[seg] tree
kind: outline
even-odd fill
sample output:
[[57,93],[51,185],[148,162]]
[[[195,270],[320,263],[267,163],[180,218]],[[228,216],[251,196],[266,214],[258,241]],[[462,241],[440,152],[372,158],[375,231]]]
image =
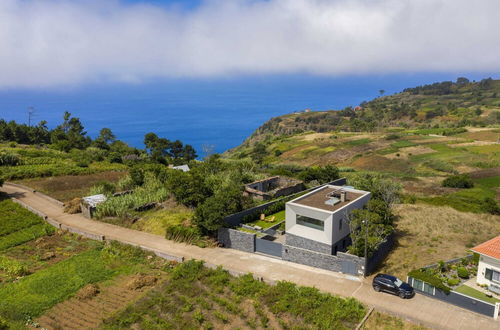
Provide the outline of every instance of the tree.
[[470,176],[466,174],[462,174],[460,175],[456,175],[448,177],[444,180],[443,179],[442,185],[443,187],[462,188],[466,189],[474,187],[474,183]]
[[183,153],[182,154],[183,158],[185,161],[189,161],[193,160],[197,158],[197,155],[195,150],[191,145],[187,144],[184,147]]
[[264,157],[267,155],[266,147],[263,143],[259,142],[255,144],[252,150],[252,159],[258,164],[262,164],[263,162]]
[[314,167],[310,167],[299,173],[299,178],[306,182],[317,181],[320,183],[327,183],[339,178],[339,172],[337,167],[332,165],[327,165],[323,167],[318,166]]
[[228,215],[241,211],[243,206],[243,198],[242,191],[235,187],[233,188],[224,190],[208,198],[200,205],[196,208],[194,220],[195,224],[207,233],[212,233],[220,228],[224,225],[223,219]]
[[458,77],[456,81],[457,85],[466,85],[471,81],[465,77]]
[[64,151],[68,151],[72,149],[84,149],[90,145],[91,139],[87,137],[80,119],[76,117],[72,117],[70,113],[66,111],[63,116],[63,123],[56,127],[51,133],[51,140],[54,145],[59,149]]
[[368,258],[376,251],[378,247],[392,231],[392,227],[381,224],[381,220],[379,215],[364,209],[358,209],[346,214],[346,221],[348,222],[352,244],[349,248],[349,252],[360,257],[365,257],[365,241],[367,246]]

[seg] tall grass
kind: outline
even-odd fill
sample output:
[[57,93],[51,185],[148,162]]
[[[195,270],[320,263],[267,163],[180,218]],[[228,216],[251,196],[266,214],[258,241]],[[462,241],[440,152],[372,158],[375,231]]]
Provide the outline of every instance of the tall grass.
[[133,193],[121,196],[111,197],[105,202],[97,206],[95,216],[99,219],[106,217],[125,217],[130,211],[143,205],[155,202],[162,202],[169,196],[168,191],[162,182],[155,177],[152,173],[146,173],[144,186],[135,189]]

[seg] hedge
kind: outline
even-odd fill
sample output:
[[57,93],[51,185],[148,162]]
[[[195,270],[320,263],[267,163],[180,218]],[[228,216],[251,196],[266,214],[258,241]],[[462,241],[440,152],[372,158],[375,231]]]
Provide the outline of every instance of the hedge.
[[449,294],[451,289],[443,283],[441,279],[437,277],[422,270],[413,270],[408,273],[408,276],[425,282],[435,287],[436,288],[441,290],[447,294]]

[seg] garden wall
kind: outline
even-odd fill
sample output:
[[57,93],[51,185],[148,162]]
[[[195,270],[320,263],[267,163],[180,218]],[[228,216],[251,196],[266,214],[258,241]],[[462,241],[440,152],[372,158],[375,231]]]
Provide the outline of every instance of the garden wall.
[[377,250],[374,253],[368,260],[367,264],[366,275],[370,274],[375,271],[376,271],[379,265],[387,256],[392,249],[394,245],[395,238],[395,234],[393,233],[387,237],[384,242],[379,245]]
[[492,317],[495,317],[495,305],[490,303],[485,302],[456,292],[452,291],[448,294],[441,290],[436,288],[429,284],[425,282],[415,279],[411,277],[407,277],[407,282],[414,287],[415,291],[427,296],[464,308],[474,312],[478,313]]
[[338,272],[348,273],[354,275],[362,275],[364,272],[364,267],[365,259],[345,253],[339,252],[335,255],[327,254],[304,249],[298,247],[287,245],[283,245],[283,249],[282,256],[283,260],[328,270]]
[[264,211],[273,205],[284,200],[286,198],[290,198],[300,193],[305,193],[316,189],[322,186],[327,185],[334,185],[341,186],[346,185],[347,181],[346,178],[342,178],[333,181],[329,183],[304,190],[294,195],[284,197],[274,201],[256,206],[252,208],[230,215],[224,218],[223,220],[228,226],[235,227],[241,224],[246,216],[253,214],[257,212],[262,212]]
[[255,243],[256,235],[254,234],[236,230],[228,228],[220,228],[218,231],[218,235],[217,239],[223,246],[227,248],[231,248],[251,253],[255,252]]

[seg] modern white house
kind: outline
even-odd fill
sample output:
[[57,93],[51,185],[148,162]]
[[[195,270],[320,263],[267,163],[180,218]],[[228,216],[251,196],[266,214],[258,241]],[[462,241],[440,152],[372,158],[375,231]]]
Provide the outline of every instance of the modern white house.
[[478,253],[480,256],[477,275],[477,283],[480,285],[487,285],[489,290],[494,292],[500,294],[500,236],[498,236],[477,246],[471,249],[474,252]]
[[286,245],[317,252],[325,254],[335,255],[339,252],[345,251],[350,242],[349,234],[350,230],[347,219],[348,214],[355,209],[361,209],[370,200],[371,194],[370,192],[355,189],[351,187],[341,186],[326,185],[286,203],[286,224],[285,228],[286,236]]

